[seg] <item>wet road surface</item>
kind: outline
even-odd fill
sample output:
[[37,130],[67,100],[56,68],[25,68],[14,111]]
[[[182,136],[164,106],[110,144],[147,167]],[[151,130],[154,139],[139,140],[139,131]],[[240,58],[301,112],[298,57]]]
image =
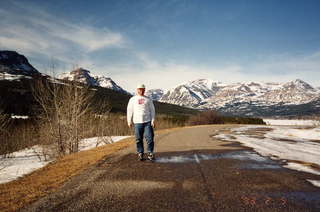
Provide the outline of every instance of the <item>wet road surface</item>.
[[169,211],[320,211],[320,189],[305,181],[309,174],[282,168],[281,163],[261,156],[249,149],[241,146],[237,143],[221,141],[213,137],[217,131],[227,133],[231,126],[200,126],[202,127],[184,128],[156,136],[156,162],[146,161],[138,162],[134,146],[119,152],[110,157],[106,158],[79,175],[74,177],[54,193],[50,194],[24,209],[23,211]]

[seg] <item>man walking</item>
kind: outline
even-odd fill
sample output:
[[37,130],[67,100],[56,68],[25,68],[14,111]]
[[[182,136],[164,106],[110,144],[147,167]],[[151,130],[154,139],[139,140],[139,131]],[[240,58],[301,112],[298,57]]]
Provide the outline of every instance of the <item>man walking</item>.
[[154,160],[154,133],[153,129],[155,126],[155,110],[154,106],[153,101],[144,95],[145,91],[145,84],[139,84],[136,89],[136,95],[130,98],[127,108],[127,118],[128,126],[131,127],[133,121],[135,133],[137,153],[138,153],[138,158],[140,161],[144,160],[144,152],[143,137],[145,137],[147,144],[147,149],[148,153],[147,158],[152,161]]

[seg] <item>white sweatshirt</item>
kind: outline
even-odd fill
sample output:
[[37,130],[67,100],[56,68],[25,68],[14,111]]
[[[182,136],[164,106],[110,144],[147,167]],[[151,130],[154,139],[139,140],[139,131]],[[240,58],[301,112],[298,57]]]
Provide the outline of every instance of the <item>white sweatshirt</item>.
[[155,117],[155,110],[154,105],[152,100],[145,96],[141,96],[137,95],[130,98],[127,108],[127,120],[128,124],[130,124],[133,118],[133,123],[143,123],[151,121],[154,121]]

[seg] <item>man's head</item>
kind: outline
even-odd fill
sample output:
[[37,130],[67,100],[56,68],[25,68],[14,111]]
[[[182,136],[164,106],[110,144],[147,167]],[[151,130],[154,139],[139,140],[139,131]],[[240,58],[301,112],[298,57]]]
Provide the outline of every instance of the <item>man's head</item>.
[[141,96],[143,96],[145,92],[145,85],[143,84],[139,84],[136,89],[137,89],[137,94]]

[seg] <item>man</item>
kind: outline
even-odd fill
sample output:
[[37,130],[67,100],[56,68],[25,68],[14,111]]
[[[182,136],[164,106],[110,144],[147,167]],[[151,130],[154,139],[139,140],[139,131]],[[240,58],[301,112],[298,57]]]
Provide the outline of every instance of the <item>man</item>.
[[136,95],[130,98],[127,108],[127,118],[128,126],[131,127],[133,121],[135,133],[137,153],[138,153],[138,158],[140,161],[144,160],[144,154],[143,135],[147,142],[147,152],[148,150],[147,158],[152,161],[154,160],[154,133],[153,129],[155,126],[155,110],[154,106],[153,101],[144,95],[145,91],[145,84],[139,84],[136,89]]

